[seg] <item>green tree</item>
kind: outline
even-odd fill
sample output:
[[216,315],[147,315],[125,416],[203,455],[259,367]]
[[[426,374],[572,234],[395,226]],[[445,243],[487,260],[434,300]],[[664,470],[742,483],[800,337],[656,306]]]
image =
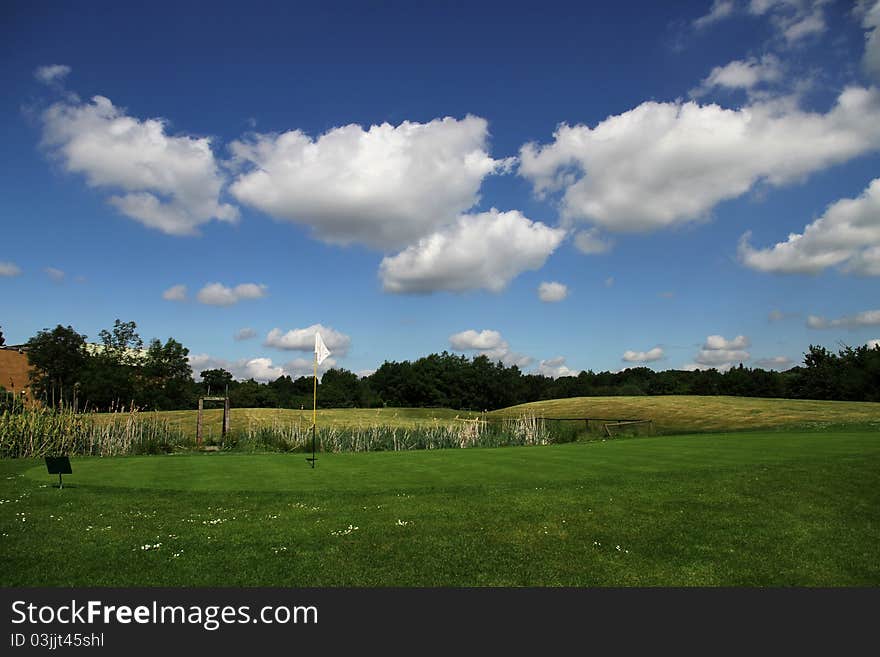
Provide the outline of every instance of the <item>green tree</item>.
[[189,350],[173,338],[169,338],[164,346],[159,339],[152,339],[139,373],[140,387],[139,403],[148,407],[159,410],[184,408],[192,405],[194,394],[191,368],[187,358]]
[[122,322],[117,318],[111,331],[104,329],[99,332],[103,347],[103,353],[107,354],[114,361],[123,365],[129,365],[136,364],[142,357],[140,352],[143,348],[143,342],[136,330],[136,322]]
[[248,379],[237,384],[234,389],[230,389],[230,402],[233,407],[241,408],[278,407],[278,401],[273,390],[266,385],[259,383],[253,379]]
[[27,341],[27,354],[29,362],[36,370],[33,382],[35,393],[47,403],[57,405],[64,403],[73,403],[77,390],[76,385],[81,382],[88,360],[86,349],[86,336],[78,333],[70,326],[57,325],[53,330],[43,329]]
[[207,394],[224,394],[227,389],[233,382],[233,375],[225,369],[219,368],[200,371],[200,375],[203,382],[203,386]]
[[337,408],[352,407],[357,405],[359,396],[359,380],[356,374],[344,369],[331,369],[324,373],[321,379],[318,391],[318,402],[321,407],[328,408]]
[[107,410],[142,405],[143,388],[138,382],[139,368],[144,364],[143,342],[137,333],[135,321],[126,322],[116,319],[112,330],[100,330],[101,348],[95,351],[88,360],[87,367],[82,376],[82,395],[92,409],[99,410]]
[[824,400],[836,398],[840,364],[838,357],[824,347],[816,345],[809,345],[808,350],[804,355],[805,368],[802,373],[800,389],[800,396],[810,399],[817,399]]

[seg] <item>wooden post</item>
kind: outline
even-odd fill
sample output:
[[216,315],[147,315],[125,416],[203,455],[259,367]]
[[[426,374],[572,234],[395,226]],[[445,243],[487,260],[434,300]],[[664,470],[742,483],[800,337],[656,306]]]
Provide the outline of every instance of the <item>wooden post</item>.
[[224,401],[224,405],[223,424],[222,435],[224,439],[229,430],[230,424],[230,403],[228,395]]
[[200,398],[198,406],[197,425],[197,445],[201,445],[202,439],[202,423],[203,403],[204,403],[202,398]]

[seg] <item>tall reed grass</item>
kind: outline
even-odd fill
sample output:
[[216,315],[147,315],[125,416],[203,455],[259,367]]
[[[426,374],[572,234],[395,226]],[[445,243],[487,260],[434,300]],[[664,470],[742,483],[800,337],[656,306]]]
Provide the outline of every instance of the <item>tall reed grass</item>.
[[[37,458],[55,454],[106,456],[167,453],[177,449],[195,448],[194,440],[167,421],[134,409],[116,411],[99,419],[92,414],[76,413],[69,409],[33,408],[14,413],[0,412],[0,458]],[[316,449],[325,452],[354,452],[538,445],[572,440],[568,434],[551,432],[543,418],[529,414],[495,423],[480,419],[456,419],[452,424],[428,423],[411,427],[400,427],[378,424],[349,427],[319,427],[315,435]],[[302,423],[283,423],[276,420],[270,424],[252,423],[245,429],[231,432],[218,441],[208,440],[226,450],[249,451],[310,451],[312,444],[312,427]]]
[[110,456],[171,452],[175,448],[192,446],[192,440],[165,420],[158,419],[133,407],[126,411],[118,410],[97,420],[93,414],[75,412],[68,408],[57,410],[40,407],[25,409],[15,413],[7,411],[0,413],[0,458],[37,458],[56,454],[75,455]]
[[[531,414],[491,424],[483,419],[457,419],[452,424],[428,423],[411,427],[400,427],[378,424],[349,427],[319,427],[315,433],[316,450],[327,452],[401,451],[406,450],[514,446],[547,444],[554,441],[543,419]],[[272,425],[251,423],[245,431],[231,432],[221,444],[224,449],[251,451],[310,451],[312,444],[312,431],[310,425],[273,421]]]

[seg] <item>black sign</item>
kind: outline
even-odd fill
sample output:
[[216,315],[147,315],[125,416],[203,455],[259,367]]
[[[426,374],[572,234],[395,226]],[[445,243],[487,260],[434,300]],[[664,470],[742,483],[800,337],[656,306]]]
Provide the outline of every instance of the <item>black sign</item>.
[[45,457],[45,461],[47,468],[49,474],[72,474],[72,470],[69,458],[66,456],[59,456],[57,457]]

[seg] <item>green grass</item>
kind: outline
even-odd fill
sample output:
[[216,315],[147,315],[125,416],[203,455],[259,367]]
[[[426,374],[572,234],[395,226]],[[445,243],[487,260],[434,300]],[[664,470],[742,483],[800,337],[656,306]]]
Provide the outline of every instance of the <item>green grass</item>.
[[75,459],[63,490],[54,489],[41,461],[0,460],[0,547],[5,561],[0,580],[2,586],[485,586],[764,586],[880,586],[880,435],[875,431],[755,432],[629,439],[558,446],[319,455],[318,468],[310,470],[302,455],[193,454],[189,455]]
[[585,397],[551,400],[518,405],[490,413],[490,417],[507,417],[529,412],[548,418],[559,417],[625,418],[652,419],[658,433],[688,433],[764,429],[819,428],[836,425],[860,425],[880,430],[880,403],[753,398],[720,396],[632,396],[628,397]]

